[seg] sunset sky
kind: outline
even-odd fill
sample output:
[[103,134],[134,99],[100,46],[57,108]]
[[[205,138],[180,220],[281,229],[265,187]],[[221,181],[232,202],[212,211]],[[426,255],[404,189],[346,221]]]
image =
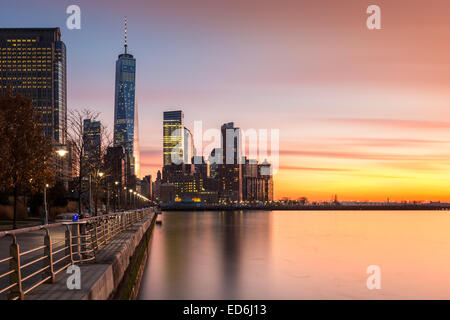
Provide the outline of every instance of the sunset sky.
[[[232,121],[243,129],[280,129],[280,168],[275,177],[275,198],[307,196],[311,200],[328,200],[336,193],[340,200],[431,200],[450,201],[450,28],[450,1],[372,0],[259,1],[233,0],[173,0],[83,1],[15,0],[0,11],[0,27],[60,27],[68,53],[68,109],[88,108],[100,111],[102,120],[111,128],[113,119],[115,61],[123,49],[123,16],[128,16],[128,48],[137,60],[137,99],[139,114],[142,174],[155,174],[162,164],[162,112],[181,108],[185,114],[186,126],[192,129],[194,120],[202,120],[204,128],[219,128],[222,123]],[[382,30],[369,31],[366,26],[366,9],[371,3],[381,6]],[[66,7],[72,4],[80,5],[82,18],[81,30],[67,30],[66,25]]]

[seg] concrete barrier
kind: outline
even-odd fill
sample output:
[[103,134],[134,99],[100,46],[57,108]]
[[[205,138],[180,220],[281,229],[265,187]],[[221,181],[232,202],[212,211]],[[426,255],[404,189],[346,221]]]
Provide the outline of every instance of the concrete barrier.
[[[136,284],[129,282],[137,279],[127,276],[136,267],[133,262],[145,242],[145,248],[156,221],[156,215],[153,211],[142,221],[135,224],[131,227],[120,234],[97,252],[95,262],[80,265],[81,277],[81,289],[68,290],[66,282],[70,274],[62,273],[58,275],[55,284],[45,284],[40,287],[25,297],[26,300],[30,299],[49,300],[59,299],[66,300],[103,300],[116,298],[121,298],[125,289]],[[120,292],[117,291],[121,288]]]

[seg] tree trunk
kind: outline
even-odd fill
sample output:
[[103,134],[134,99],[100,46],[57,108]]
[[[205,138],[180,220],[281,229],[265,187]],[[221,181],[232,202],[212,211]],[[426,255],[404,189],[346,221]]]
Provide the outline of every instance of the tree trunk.
[[16,229],[17,227],[17,203],[18,193],[17,186],[15,186],[14,189],[13,195],[14,195],[13,212],[13,229]]
[[97,216],[97,212],[98,196],[98,182],[96,182],[95,195],[95,216]]
[[82,211],[81,195],[82,181],[81,174],[78,182],[78,213],[81,218],[82,213],[81,209]]

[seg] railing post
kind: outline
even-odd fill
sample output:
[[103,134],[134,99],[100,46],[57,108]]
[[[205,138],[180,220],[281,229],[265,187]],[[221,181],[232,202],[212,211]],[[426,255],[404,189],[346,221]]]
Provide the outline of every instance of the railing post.
[[65,255],[70,257],[69,258],[69,259],[72,265],[74,264],[73,254],[72,247],[72,234],[70,230],[68,225],[66,225],[65,238],[65,248],[66,246]]
[[102,219],[102,227],[104,243],[106,245],[108,242],[107,224],[106,220]]
[[98,224],[96,220],[93,224],[94,228],[94,234],[93,232],[95,246],[95,250],[98,250],[98,235],[97,230]]
[[46,259],[44,259],[44,266],[48,266],[49,268],[45,270],[44,274],[43,272],[43,277],[49,277],[50,275],[50,279],[46,282],[49,283],[55,283],[55,277],[53,265],[53,259],[52,242],[51,237],[47,228],[44,228],[46,232],[44,239],[44,244],[45,246],[44,250],[44,254],[46,257]]
[[9,277],[10,281],[10,285],[16,283],[16,285],[10,289],[8,295],[8,299],[12,300],[13,299],[17,298],[20,300],[24,300],[24,294],[22,288],[21,272],[20,253],[20,249],[19,245],[15,236],[13,234],[13,242],[10,246],[10,255],[12,258],[9,265],[11,271],[16,271],[11,273]]
[[108,229],[109,239],[111,240],[113,237],[113,228],[112,221],[111,217],[108,217],[107,220],[108,225]]
[[87,246],[88,238],[89,236],[87,232],[87,228],[85,224],[81,224],[80,226],[79,224],[80,247],[80,259],[85,259],[86,255],[86,253],[81,253],[82,252],[86,252],[87,250]]

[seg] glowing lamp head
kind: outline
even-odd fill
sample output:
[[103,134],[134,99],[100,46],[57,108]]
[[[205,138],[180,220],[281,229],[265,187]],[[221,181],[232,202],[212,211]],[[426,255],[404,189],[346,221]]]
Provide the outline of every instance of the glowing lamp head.
[[60,157],[64,157],[68,152],[67,150],[61,149],[60,150],[56,150],[56,152]]

